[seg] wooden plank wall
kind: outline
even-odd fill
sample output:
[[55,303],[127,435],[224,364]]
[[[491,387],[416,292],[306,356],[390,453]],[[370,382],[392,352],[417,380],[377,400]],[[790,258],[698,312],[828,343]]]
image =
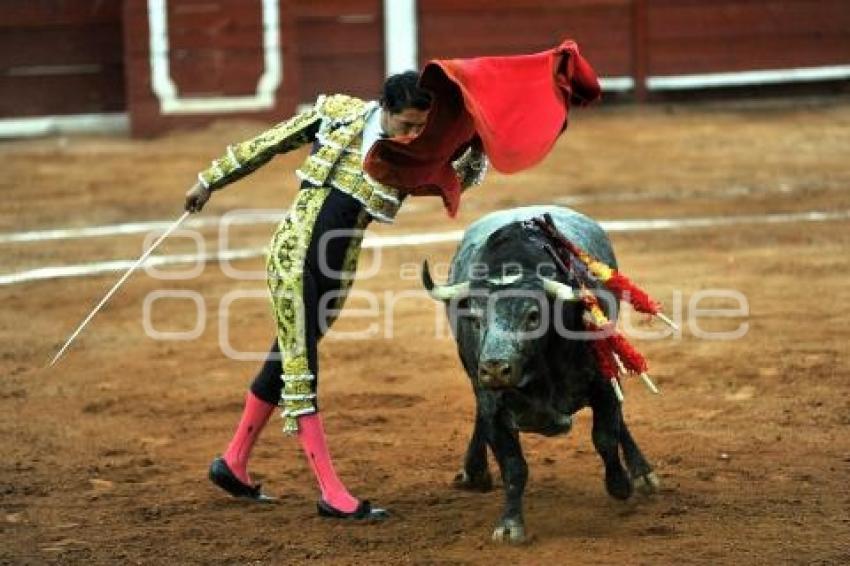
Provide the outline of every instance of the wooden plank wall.
[[648,0],[648,70],[650,75],[693,74],[850,64],[850,2],[845,0],[692,0]]
[[0,10],[0,118],[88,113],[121,112],[125,105],[121,3],[117,1],[86,0],[3,0]]
[[579,44],[583,55],[589,59],[600,74],[611,76],[631,75],[631,0],[551,0],[539,3],[520,0],[420,0],[418,4],[420,65],[434,58],[470,57],[481,55],[507,55],[540,51],[556,46],[565,38],[575,39]]
[[[196,97],[253,95],[264,69],[262,10],[259,0],[167,0],[169,55],[171,76],[181,96]],[[147,0],[124,0],[128,104],[130,111],[130,125],[133,136],[150,136],[169,129],[196,127],[221,118],[250,118],[275,122],[294,110],[297,102],[296,92],[298,66],[295,51],[293,16],[290,1],[279,0],[283,80],[275,95],[275,106],[267,111],[230,113],[213,112],[206,114],[163,114],[152,86]]]
[[169,56],[171,76],[180,89],[181,94],[191,96],[253,95],[264,70],[262,43],[263,32],[262,9],[259,1],[231,0],[170,0],[166,3],[168,8]]
[[[181,96],[239,96],[252,95],[264,70],[262,12],[259,0],[168,0],[167,5],[170,74]],[[160,110],[160,102],[152,89],[147,0],[124,0],[124,9],[128,103],[132,134],[136,136],[150,136],[174,127],[195,127],[219,118],[251,118],[276,122],[294,111],[296,104],[298,62],[295,50],[294,16],[291,0],[279,0],[283,79],[275,95],[275,105],[271,110],[254,112],[193,114],[163,114]]]
[[[368,98],[376,98],[384,78],[383,23],[383,0],[280,0],[281,40],[284,56],[284,82],[278,93],[278,102],[272,111],[247,114],[223,114],[218,117],[251,117],[266,120],[279,120],[293,113],[298,103],[309,103],[322,93],[343,92]],[[262,15],[259,0],[168,0],[168,8],[171,75],[181,94],[188,96],[252,95],[264,69],[261,47]],[[131,109],[131,127],[134,135],[147,136],[169,128],[200,125],[217,117],[213,115],[162,116],[151,85],[148,29],[147,0],[125,0],[125,9],[129,105]]]
[[573,38],[602,76],[632,76],[640,86],[640,77],[844,65],[850,64],[850,2],[846,0],[625,0],[551,0],[545,3],[534,3],[521,0],[419,0],[420,58],[422,64],[433,58],[464,57],[486,54],[509,54],[538,51],[557,45],[562,38]]
[[369,99],[377,98],[384,78],[383,0],[295,0],[296,33],[298,40],[299,83],[297,92],[300,102],[312,102],[318,94],[345,93]]
[[[245,114],[163,115],[151,87],[147,0],[3,0],[0,21],[0,118],[62,114],[119,112],[128,109],[134,135],[150,135],[172,127],[198,125],[220,117],[240,116],[276,120],[292,113],[298,103],[312,102],[319,93],[345,92],[368,98],[376,97],[384,76],[383,0],[279,0],[284,77],[272,111]],[[521,0],[417,0],[420,64],[434,58],[525,53],[548,49],[568,37],[578,40],[583,52],[603,77],[658,76],[850,64],[850,5],[847,0],[551,0],[539,3]],[[167,0],[171,75],[182,96],[243,96],[252,94],[263,71],[261,0]]]

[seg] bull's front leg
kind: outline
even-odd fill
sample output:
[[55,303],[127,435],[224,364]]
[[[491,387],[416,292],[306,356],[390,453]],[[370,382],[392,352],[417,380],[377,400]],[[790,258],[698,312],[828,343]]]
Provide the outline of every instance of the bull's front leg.
[[453,486],[459,489],[482,492],[489,492],[492,488],[492,477],[489,470],[487,460],[487,449],[484,431],[485,425],[480,409],[476,403],[476,418],[473,431],[465,457],[463,468],[454,478]]
[[608,494],[616,499],[628,499],[632,493],[632,486],[627,473],[620,460],[619,449],[623,421],[620,406],[612,387],[600,379],[595,386],[590,399],[590,403],[593,415],[592,436],[593,443],[605,466],[605,483]]
[[620,437],[620,441],[627,466],[632,479],[633,487],[641,493],[648,495],[658,492],[660,488],[660,480],[653,471],[651,466],[634,440],[624,420],[621,422]]
[[517,544],[525,542],[526,537],[522,506],[522,499],[528,476],[528,468],[523,455],[518,433],[505,422],[503,418],[493,418],[487,420],[484,424],[487,441],[490,446],[499,465],[505,493],[505,506],[503,514],[492,534],[493,541]]

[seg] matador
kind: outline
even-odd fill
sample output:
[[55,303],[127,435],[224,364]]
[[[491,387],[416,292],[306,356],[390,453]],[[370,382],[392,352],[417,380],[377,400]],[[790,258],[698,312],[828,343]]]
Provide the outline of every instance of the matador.
[[[262,166],[275,156],[312,143],[310,154],[295,173],[302,183],[293,203],[272,236],[267,257],[267,278],[277,333],[267,358],[250,386],[235,434],[223,454],[213,460],[208,473],[212,482],[231,495],[262,502],[271,500],[251,479],[247,467],[252,448],[276,407],[282,408],[285,432],[296,434],[320,487],[319,515],[344,519],[383,519],[388,512],[352,496],[335,472],[327,446],[318,404],[318,343],[342,305],[356,269],[364,231],[371,221],[392,222],[407,196],[405,192],[374,179],[364,169],[365,156],[377,140],[415,137],[425,127],[432,96],[417,85],[419,75],[412,71],[389,77],[384,84],[380,101],[367,101],[341,94],[319,97],[312,107],[247,141],[228,146],[225,154],[198,175],[198,183],[187,193],[186,209],[197,213],[213,193]],[[481,182],[488,162],[479,145],[471,144],[457,153],[453,164],[462,189]]]

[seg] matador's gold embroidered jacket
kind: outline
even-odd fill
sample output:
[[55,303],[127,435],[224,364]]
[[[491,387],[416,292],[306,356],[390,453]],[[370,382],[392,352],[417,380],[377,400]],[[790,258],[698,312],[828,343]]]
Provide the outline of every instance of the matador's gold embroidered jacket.
[[[338,94],[329,96],[320,95],[313,107],[275,126],[250,140],[228,146],[225,155],[213,161],[211,166],[198,174],[199,182],[207,188],[218,189],[246,175],[269,161],[274,155],[290,151],[311,142],[317,142],[317,148],[295,172],[298,177],[313,186],[329,186],[345,192],[361,202],[372,217],[383,222],[392,222],[405,196],[396,189],[378,182],[367,174],[362,165],[362,135],[369,113],[377,111],[378,103]],[[486,171],[487,161],[483,153],[470,149],[453,164],[464,189],[481,182]]]

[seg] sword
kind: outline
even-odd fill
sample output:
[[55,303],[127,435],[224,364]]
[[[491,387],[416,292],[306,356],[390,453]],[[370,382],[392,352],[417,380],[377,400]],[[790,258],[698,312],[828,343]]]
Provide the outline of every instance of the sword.
[[96,306],[76,329],[49,363],[48,367],[52,367],[59,359],[68,348],[74,340],[91,320],[118,289],[129,277],[172,232],[192,213],[190,211],[186,211],[157,239],[125,273]]

